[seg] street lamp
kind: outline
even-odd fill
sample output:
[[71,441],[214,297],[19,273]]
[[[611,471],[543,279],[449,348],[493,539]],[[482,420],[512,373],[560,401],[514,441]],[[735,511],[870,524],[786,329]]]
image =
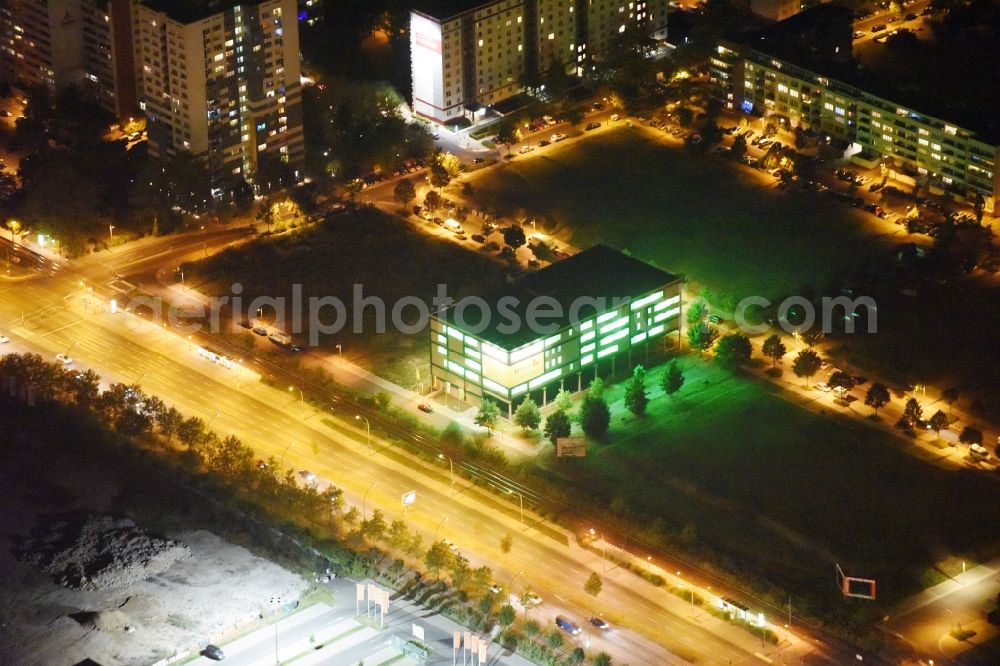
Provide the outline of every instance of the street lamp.
[[450,469],[450,478],[451,490],[454,494],[454,487],[455,483],[454,476],[453,461],[451,457],[441,453],[438,454],[439,459],[447,459],[449,463]]
[[[304,420],[304,395],[301,389],[297,389],[300,395],[300,420]],[[288,389],[289,392],[296,390],[294,386],[289,386]]]
[[368,492],[372,489],[376,482],[373,480],[368,487],[363,495],[363,521],[366,520],[366,501]]
[[360,415],[355,415],[355,420],[363,420],[366,426],[367,442],[369,456],[373,455],[374,453],[371,442],[370,425],[369,419],[367,417]]
[[607,573],[606,560],[606,543],[603,538],[603,536],[598,533],[596,533],[594,529],[590,527],[589,531],[592,538],[596,537],[600,539],[602,544],[602,567],[605,574]]
[[507,492],[509,493],[517,495],[519,499],[520,509],[520,521],[522,525],[524,524],[523,505],[523,496],[518,492],[512,489]]
[[115,227],[113,224],[109,224],[109,240],[113,239],[113,232]]
[[285,455],[292,445],[293,443],[294,442],[290,441],[283,450],[280,461],[279,466],[279,467],[283,469],[283,463]]
[[524,569],[520,570],[509,579],[508,584],[508,590],[513,590],[513,584],[515,579],[522,574],[523,574],[524,570],[522,570]]
[[338,358],[341,364],[343,363],[342,349],[342,345],[337,343],[336,348],[338,352]]
[[216,412],[209,420],[206,425],[206,429],[207,431],[210,427],[213,421],[221,415],[221,412]]
[[21,228],[21,222],[15,219],[11,219],[7,221],[7,226],[10,230],[13,244],[16,248],[17,244],[17,235]]
[[442,518],[442,519],[438,525],[435,530],[434,537],[434,543],[438,542],[437,541],[437,538],[438,532],[442,525],[448,521],[448,517],[446,516]]

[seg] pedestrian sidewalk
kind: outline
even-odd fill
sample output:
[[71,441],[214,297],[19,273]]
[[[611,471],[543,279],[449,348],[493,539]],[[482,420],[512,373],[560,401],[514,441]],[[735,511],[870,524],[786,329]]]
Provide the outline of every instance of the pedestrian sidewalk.
[[[961,408],[947,405],[936,389],[921,388],[920,393],[910,392],[898,398],[892,390],[890,401],[878,411],[879,421],[870,420],[871,408],[864,405],[864,396],[871,384],[881,380],[869,377],[866,383],[857,387],[849,394],[850,402],[844,405],[830,393],[821,392],[812,387],[836,368],[855,374],[862,373],[830,358],[830,366],[809,379],[808,385],[803,386],[803,379],[795,376],[791,369],[791,359],[804,348],[791,336],[781,335],[788,350],[786,358],[789,362],[776,365],[783,373],[777,378],[767,375],[772,366],[767,361],[747,370],[755,376],[779,387],[793,396],[800,398],[807,408],[828,410],[849,417],[854,417],[899,439],[905,436],[894,426],[902,416],[908,399],[915,397],[922,406],[924,420],[939,409],[949,415],[950,424],[939,433],[917,430],[914,438],[906,438],[922,456],[944,467],[953,468],[973,467],[986,471],[994,469],[997,463],[995,455],[988,464],[969,459],[968,448],[958,442],[959,433],[967,425],[973,425],[983,431],[983,445],[990,449],[1000,433],[994,424],[972,417]],[[820,345],[812,348],[819,354],[824,353]],[[769,330],[761,339],[773,332]]]
[[13,244],[18,245],[53,262],[61,265],[66,263],[66,260],[58,253],[49,248],[43,246],[32,240],[29,234],[25,233],[19,234],[17,238],[10,229],[4,228],[0,228],[0,237],[4,238],[12,242]]
[[944,597],[987,579],[994,577],[1000,572],[1000,557],[986,563],[978,565],[941,583],[928,588],[904,600],[893,609],[892,617],[898,619],[916,611]]

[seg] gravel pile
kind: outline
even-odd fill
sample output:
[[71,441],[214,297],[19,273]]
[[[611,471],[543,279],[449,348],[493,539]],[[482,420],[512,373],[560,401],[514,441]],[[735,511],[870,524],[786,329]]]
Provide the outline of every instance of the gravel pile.
[[190,557],[190,549],[184,544],[154,536],[139,527],[130,519],[90,514],[51,517],[33,532],[32,538],[23,543],[18,553],[22,560],[53,576],[57,583],[71,588],[94,591],[122,588],[163,573],[175,562]]

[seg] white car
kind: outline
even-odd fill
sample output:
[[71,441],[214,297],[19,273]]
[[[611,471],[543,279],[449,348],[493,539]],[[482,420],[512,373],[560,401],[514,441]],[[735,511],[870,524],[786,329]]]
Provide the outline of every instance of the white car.
[[566,135],[563,133],[554,133],[556,134],[551,135],[550,140],[552,142],[558,142],[563,140],[566,139]]
[[495,594],[499,594],[502,592],[502,588],[500,584],[495,582],[490,584],[489,588],[488,588],[491,593]]
[[978,444],[969,444],[969,450],[970,456],[973,460],[987,462],[990,458],[990,454],[986,448]]
[[307,470],[300,470],[299,474],[304,480],[307,484],[311,485],[315,485],[317,481],[317,478],[315,474]]
[[538,595],[531,591],[526,592],[527,606],[537,606],[541,605],[543,600]]
[[71,357],[64,353],[58,353],[56,356],[57,361],[65,365],[69,365],[74,362]]
[[524,145],[519,149],[519,153],[521,154],[525,154],[533,151],[534,149],[532,146],[528,145]]
[[825,392],[830,392],[833,388],[824,382],[820,382],[815,385],[814,388],[820,391]]
[[457,545],[448,539],[443,539],[442,542],[452,553],[458,553],[459,549],[458,549]]
[[0,334],[0,344],[5,344],[10,342],[10,338],[5,335]]

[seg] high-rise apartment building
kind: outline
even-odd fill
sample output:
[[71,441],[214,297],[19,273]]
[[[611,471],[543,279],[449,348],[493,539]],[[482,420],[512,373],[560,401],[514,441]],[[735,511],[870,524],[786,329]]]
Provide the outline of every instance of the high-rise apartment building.
[[100,106],[121,118],[137,111],[138,107],[134,56],[133,31],[135,0],[81,0],[82,78],[84,87]]
[[411,11],[410,24],[413,110],[420,115],[442,123],[461,118],[470,105],[491,105],[512,97],[522,90],[526,75],[542,75],[553,66],[562,66],[567,73],[580,73],[604,53],[612,39],[632,26],[638,26],[653,38],[666,39],[667,0],[488,0],[479,2],[466,0],[425,0],[420,9]]
[[4,22],[2,52],[5,76],[12,82],[28,86],[42,85],[55,92],[57,87],[79,82],[82,76],[81,15],[80,0],[8,0],[2,16]]
[[[902,87],[859,68],[852,56],[852,11],[835,5],[821,5],[764,29],[720,43],[710,61],[712,78],[718,85],[724,106],[743,112],[787,121],[790,125],[813,129],[851,145],[857,159],[880,163],[898,173],[969,202],[982,195],[986,211],[995,211],[995,199],[1000,193],[1000,130],[995,120],[974,105],[957,104],[951,98],[942,104],[931,95],[915,96]],[[970,89],[964,93],[972,100],[981,94]]]
[[171,155],[185,150],[204,160],[218,191],[241,180],[251,182],[268,159],[283,162],[301,179],[304,158],[298,29],[296,0],[266,0],[259,2],[240,2],[236,0],[145,0],[138,8],[135,36],[141,105],[147,115],[150,151],[153,156]]
[[132,13],[135,0],[8,0],[0,10],[0,75],[9,82],[26,87],[44,86],[54,93],[72,85],[78,86],[103,108],[118,116],[124,116],[136,110],[135,81],[132,41]]

